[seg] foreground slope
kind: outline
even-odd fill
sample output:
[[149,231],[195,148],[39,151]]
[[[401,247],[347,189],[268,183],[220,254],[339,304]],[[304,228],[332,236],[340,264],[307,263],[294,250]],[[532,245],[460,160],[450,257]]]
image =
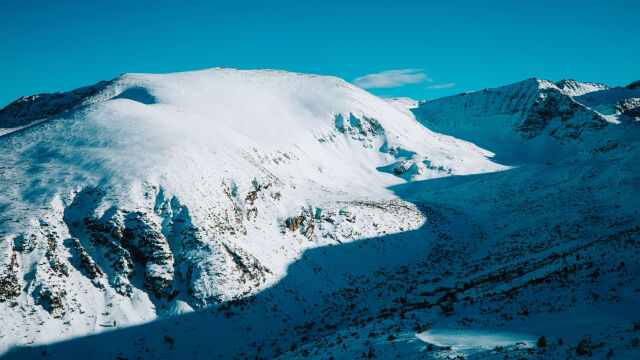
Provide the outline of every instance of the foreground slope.
[[4,324],[0,331],[0,348],[44,343],[188,312],[253,294],[277,282],[305,249],[419,228],[425,219],[416,206],[401,200],[386,188],[410,180],[498,171],[508,168],[490,161],[491,153],[467,142],[433,132],[420,125],[409,110],[398,108],[337,78],[267,70],[246,71],[219,69],[162,75],[126,74],[108,82],[69,92],[21,98],[0,112],[0,153],[0,281],[0,312]]
[[[307,250],[286,270],[286,276],[263,291],[186,314],[141,325],[48,346],[22,348],[7,354],[7,358],[173,358],[277,358],[281,359],[426,358],[540,359],[589,358],[637,359],[640,355],[640,277],[640,232],[637,202],[640,195],[640,129],[637,122],[611,123],[602,117],[599,126],[584,126],[574,139],[549,135],[563,120],[552,117],[536,136],[524,138],[512,126],[504,137],[525,147],[538,146],[537,136],[546,136],[565,152],[552,159],[531,157],[520,166],[504,171],[394,184],[390,189],[402,202],[381,204],[385,213],[397,214],[410,202],[425,222],[419,227],[389,234],[361,235],[360,241],[322,246]],[[475,108],[458,108],[459,125],[482,127],[469,121],[478,118]],[[493,89],[486,92],[491,98],[477,97],[474,103],[487,104],[497,101]],[[576,117],[569,116],[564,120],[576,127],[584,112],[579,110]],[[500,110],[484,114],[492,122],[504,115]],[[419,108],[414,110],[422,123],[437,123],[437,119],[423,118]],[[518,158],[506,148],[500,148],[499,156]],[[516,125],[527,121],[525,116],[511,118]],[[594,141],[581,141],[588,136]]]

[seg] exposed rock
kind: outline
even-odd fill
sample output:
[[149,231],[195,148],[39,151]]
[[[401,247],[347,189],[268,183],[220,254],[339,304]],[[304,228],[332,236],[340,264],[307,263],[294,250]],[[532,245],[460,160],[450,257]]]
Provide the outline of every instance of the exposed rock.
[[[116,292],[124,296],[131,296],[133,290],[129,279],[133,277],[135,270],[134,260],[129,251],[122,246],[123,219],[124,217],[122,211],[115,211],[111,217],[106,222],[101,219],[97,219],[89,216],[83,217],[83,222],[88,235],[88,241],[104,249],[104,258],[108,263],[108,267],[112,270],[112,274],[109,278],[109,282],[114,288]],[[82,235],[79,231],[76,235],[80,236]],[[92,282],[96,281],[92,279]]]
[[285,221],[285,228],[292,232],[294,232],[299,229],[305,217],[304,215],[288,218]]
[[347,120],[342,114],[337,114],[334,119],[335,128],[341,133],[349,135],[352,139],[362,141],[364,147],[372,147],[373,140],[379,136],[384,134],[384,130],[379,122],[375,119],[364,116],[357,117],[353,114],[350,113]]
[[161,233],[142,212],[138,212],[127,214],[125,221],[125,228],[122,235],[123,245],[132,252],[134,259],[144,264],[145,268],[144,276],[145,280],[145,285],[157,298],[167,297],[171,292],[174,273],[174,259],[171,250],[167,241]]
[[48,259],[50,267],[54,272],[66,277],[69,275],[67,265],[61,262],[58,256],[56,251],[57,247],[57,238],[53,235],[50,234],[46,236],[47,249],[46,252],[46,258]]
[[48,285],[40,285],[36,291],[37,297],[36,295],[37,303],[40,305],[55,318],[63,318],[66,314],[66,310],[64,304],[64,299],[67,294],[65,290],[57,290],[53,288]]
[[397,163],[393,168],[393,172],[397,175],[401,175],[407,172],[411,167],[414,164],[413,161],[407,160]]
[[105,275],[104,274],[101,268],[87,252],[80,242],[78,238],[72,238],[67,240],[67,245],[73,250],[74,254],[77,258],[76,263],[77,267],[87,275],[90,278],[93,285],[99,288],[104,288],[104,285],[100,282],[100,278]]
[[2,272],[0,272],[0,302],[4,302],[20,295],[20,285],[18,279],[17,272],[18,266],[16,253],[12,252],[10,256],[10,260],[9,264],[5,266]]
[[29,253],[35,249],[37,241],[37,236],[34,234],[19,234],[14,240],[14,244],[15,250],[20,252]]
[[[528,114],[522,123],[515,128],[521,135],[524,139],[530,139],[538,136],[555,120],[560,121],[549,129],[549,133],[561,143],[565,142],[569,139],[578,139],[584,131],[584,129],[601,129],[605,127],[607,122],[596,113],[586,115],[587,111],[584,106],[576,102],[569,96],[562,94],[553,88],[539,89],[541,95],[533,104]],[[572,121],[573,117],[583,121]],[[584,119],[581,114],[585,114]]]
[[640,118],[640,98],[630,98],[618,103],[618,107],[619,111],[628,116],[635,118]]

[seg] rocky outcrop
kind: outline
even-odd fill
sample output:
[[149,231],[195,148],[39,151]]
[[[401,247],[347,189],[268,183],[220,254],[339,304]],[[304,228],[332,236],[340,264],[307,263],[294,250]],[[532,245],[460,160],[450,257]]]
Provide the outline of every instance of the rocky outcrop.
[[630,98],[625,100],[618,103],[618,110],[623,114],[633,118],[640,118],[640,98]]
[[20,285],[18,280],[17,271],[18,268],[17,259],[15,252],[11,251],[9,263],[3,267],[5,268],[0,272],[0,302],[4,302],[20,296]]
[[86,275],[91,281],[94,286],[101,289],[105,287],[100,280],[104,275],[104,273],[100,267],[88,253],[77,238],[71,238],[66,241],[66,245],[72,250],[73,258],[71,259],[72,263]]
[[340,203],[330,207],[306,207],[300,209],[299,215],[287,218],[282,223],[283,233],[303,237],[318,244],[329,243],[343,243],[367,236],[375,236],[419,226],[424,218],[418,209],[401,201],[357,201]]
[[603,129],[607,123],[598,113],[590,111],[570,97],[563,94],[552,88],[540,89],[540,96],[533,104],[530,110],[522,123],[516,126],[515,129],[523,138],[530,139],[541,135],[545,130],[560,143],[562,143],[572,140],[579,139],[586,129],[591,129],[596,130]]
[[341,133],[349,136],[355,140],[362,141],[365,147],[372,147],[373,145],[374,139],[384,134],[384,130],[379,122],[375,119],[364,116],[357,117],[353,114],[349,114],[348,118],[341,114],[339,114],[334,117],[335,128]]
[[61,261],[58,255],[57,248],[57,243],[58,239],[57,235],[53,234],[48,234],[45,236],[46,240],[46,247],[47,245],[45,256],[49,263],[51,269],[56,275],[61,276],[68,277],[69,274],[68,269],[66,264]]
[[134,257],[134,259],[143,264],[144,268],[144,278],[146,288],[159,298],[167,297],[171,293],[174,274],[174,258],[168,243],[166,239],[144,213],[140,212],[135,212],[125,215],[124,227],[121,237],[123,245],[130,250]]
[[[78,225],[78,222],[72,222],[70,226],[70,233],[79,239],[84,239],[90,247],[96,249],[95,254],[101,254],[109,269],[109,282],[116,292],[125,296],[132,296],[132,287],[130,280],[133,276],[135,272],[135,264],[130,252],[122,246],[120,240],[122,236],[122,228],[119,220],[122,216],[122,212],[116,211],[111,219],[106,221],[89,215],[84,216],[82,220],[82,225]],[[93,284],[95,280],[91,279]]]
[[59,289],[52,285],[42,284],[36,289],[35,293],[36,303],[40,305],[55,318],[63,318],[67,312],[65,306],[67,292],[63,289]]

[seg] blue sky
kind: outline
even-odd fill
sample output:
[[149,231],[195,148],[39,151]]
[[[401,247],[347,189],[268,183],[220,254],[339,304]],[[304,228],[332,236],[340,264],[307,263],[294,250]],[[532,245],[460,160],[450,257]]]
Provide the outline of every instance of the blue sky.
[[0,0],[0,108],[23,95],[45,92],[64,91],[110,79],[124,72],[143,72],[158,73],[191,70],[220,66],[245,69],[272,68],[301,72],[334,75],[364,86],[386,86],[368,90],[381,96],[406,96],[425,99],[501,85],[532,77],[602,82],[616,86],[640,79],[640,1],[465,1],[331,1],[118,1],[26,1]]

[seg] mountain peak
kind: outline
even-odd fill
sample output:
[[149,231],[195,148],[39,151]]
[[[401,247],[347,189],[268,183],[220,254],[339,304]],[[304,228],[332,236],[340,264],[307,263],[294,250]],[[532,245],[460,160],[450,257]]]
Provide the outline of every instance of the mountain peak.
[[[489,149],[502,149],[501,153],[513,153],[528,154],[528,161],[543,161],[550,156],[554,157],[564,153],[558,149],[570,143],[580,143],[585,135],[589,137],[593,130],[601,129],[607,125],[607,120],[597,112],[574,100],[567,90],[561,89],[550,80],[532,78],[497,88],[486,89],[456,96],[452,96],[421,103],[414,111],[419,121],[435,131],[452,135],[472,142]],[[567,80],[559,84],[578,92],[591,85]],[[521,156],[517,161],[521,161],[525,158]],[[549,151],[554,148],[559,151]]]
[[571,79],[564,79],[556,83],[556,86],[561,90],[567,94],[571,96],[580,96],[591,92],[610,89],[610,87],[604,84],[599,83],[587,82],[581,82]]
[[633,82],[626,86],[629,89],[633,89],[640,88],[640,80]]

